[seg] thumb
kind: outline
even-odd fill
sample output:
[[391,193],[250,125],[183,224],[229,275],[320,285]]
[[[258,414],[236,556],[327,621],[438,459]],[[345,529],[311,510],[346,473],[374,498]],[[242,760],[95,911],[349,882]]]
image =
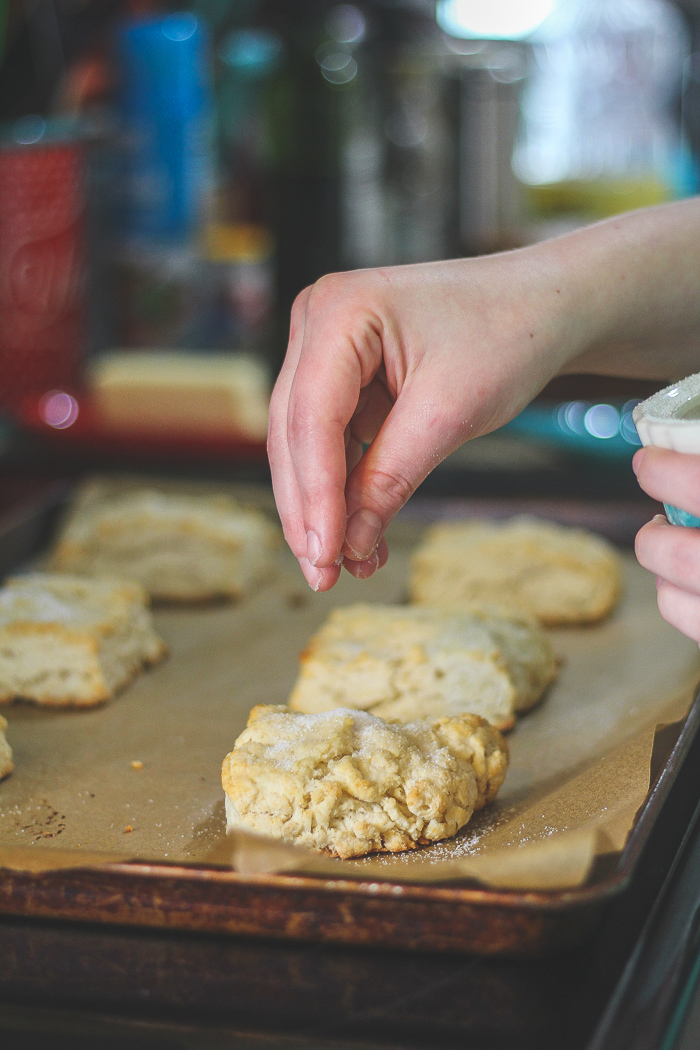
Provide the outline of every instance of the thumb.
[[364,561],[373,553],[392,519],[424,479],[441,461],[464,441],[473,428],[456,417],[444,399],[434,393],[426,397],[422,391],[405,387],[374,440],[348,478],[346,485],[347,520],[343,555],[351,560]]

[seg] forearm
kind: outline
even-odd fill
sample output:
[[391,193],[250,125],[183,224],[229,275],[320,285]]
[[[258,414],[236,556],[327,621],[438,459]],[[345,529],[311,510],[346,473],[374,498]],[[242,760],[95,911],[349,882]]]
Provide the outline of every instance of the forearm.
[[563,306],[574,315],[580,336],[571,345],[571,356],[562,371],[598,373],[665,379],[671,379],[700,370],[700,197],[619,216],[539,246],[556,260],[561,276]]

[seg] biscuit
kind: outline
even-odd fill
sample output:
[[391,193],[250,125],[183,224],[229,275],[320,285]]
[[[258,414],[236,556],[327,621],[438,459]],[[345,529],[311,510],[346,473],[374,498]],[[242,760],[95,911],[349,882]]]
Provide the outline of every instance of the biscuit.
[[7,721],[0,715],[0,780],[14,770],[13,753],[5,735],[5,731],[7,728]]
[[139,584],[103,579],[95,580],[65,575],[35,573],[10,579],[0,591],[0,703],[20,698],[44,705],[65,706],[92,706],[111,698],[138,673],[142,666],[157,662],[166,652],[166,644],[155,634],[145,592]]
[[531,709],[557,674],[557,663],[549,641],[536,623],[518,612],[510,618],[489,607],[473,607],[458,614],[413,607],[358,604],[334,610],[301,655],[299,675],[288,704],[295,710],[310,713],[345,707],[364,710],[388,720],[409,721],[421,717],[452,716],[463,713],[478,714],[502,729],[511,728],[516,712]]
[[222,771],[228,830],[242,828],[347,858],[375,851],[404,851],[452,836],[468,822],[473,812],[495,798],[507,771],[508,749],[500,733],[476,715],[460,715],[454,718],[422,719],[403,725],[390,724],[365,712],[341,709],[314,715],[297,714],[284,706],[260,706],[252,710],[247,726],[224,761]]
[[278,531],[259,511],[243,509],[228,495],[174,493],[139,487],[115,489],[95,482],[83,489],[58,539],[50,559],[50,568],[55,571],[137,580],[155,600],[198,602],[222,597],[240,598],[271,572],[273,548],[278,545]]
[[418,604],[456,611],[474,600],[510,604],[527,610],[546,626],[593,623],[608,615],[619,597],[621,586],[620,559],[611,545],[601,538],[585,531],[568,528],[549,522],[521,517],[501,523],[474,522],[439,524],[431,528],[413,557],[410,590],[412,600]]

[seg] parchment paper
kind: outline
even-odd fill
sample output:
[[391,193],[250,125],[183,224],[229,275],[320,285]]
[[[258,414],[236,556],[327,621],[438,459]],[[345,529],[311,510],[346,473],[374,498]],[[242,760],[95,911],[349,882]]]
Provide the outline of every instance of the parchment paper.
[[[333,606],[359,600],[394,602],[405,599],[408,554],[420,531],[405,518],[394,526],[388,567],[362,584],[344,573],[339,586],[325,595],[312,595],[301,579],[290,554],[281,551],[278,578],[242,604],[156,609],[156,625],[171,647],[171,656],[106,706],[89,711],[52,711],[19,704],[4,708],[17,771],[0,784],[0,866],[35,870],[134,859],[171,862],[233,864],[242,872],[291,871],[398,881],[442,881],[469,878],[500,887],[555,889],[585,882],[595,857],[621,849],[649,787],[651,761],[657,725],[677,722],[687,711],[700,670],[698,647],[663,622],[656,609],[654,579],[625,555],[625,595],[613,618],[599,626],[550,632],[563,665],[560,677],[540,707],[522,719],[509,738],[513,760],[497,803],[475,817],[456,839],[414,852],[343,862],[244,834],[226,839],[220,768],[255,703],[284,703],[296,677],[298,653]],[[676,730],[665,731],[663,742],[670,749]]]

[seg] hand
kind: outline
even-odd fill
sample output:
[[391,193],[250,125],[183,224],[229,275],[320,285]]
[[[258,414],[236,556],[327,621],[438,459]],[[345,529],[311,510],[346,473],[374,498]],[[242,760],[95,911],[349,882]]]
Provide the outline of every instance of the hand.
[[[671,525],[663,515],[658,515],[637,534],[635,549],[640,563],[657,576],[657,600],[660,612],[667,621],[689,637],[700,643],[700,529]],[[632,462],[640,485],[652,497],[700,516],[700,456],[675,452],[653,447],[638,450]]]
[[268,446],[274,489],[285,535],[311,587],[326,591],[337,581],[341,562],[358,578],[369,576],[385,562],[388,552],[383,536],[390,521],[427,474],[446,456],[467,439],[491,431],[514,417],[563,365],[590,342],[590,311],[576,282],[564,280],[556,248],[537,246],[503,255],[329,275],[301,293],[293,307],[288,352],[271,400]]

